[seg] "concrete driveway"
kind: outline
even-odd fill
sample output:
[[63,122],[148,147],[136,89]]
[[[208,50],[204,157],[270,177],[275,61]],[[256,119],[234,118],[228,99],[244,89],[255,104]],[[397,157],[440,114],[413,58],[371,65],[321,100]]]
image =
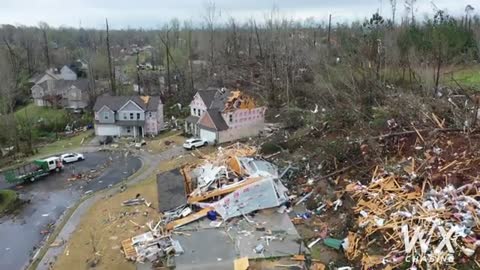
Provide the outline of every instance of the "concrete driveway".
[[[62,172],[49,175],[34,182],[26,184],[17,190],[24,199],[31,200],[17,215],[0,218],[0,269],[22,269],[28,265],[30,259],[49,231],[53,230],[53,226],[67,208],[71,207],[87,192],[94,192],[108,187],[126,179],[140,168],[142,163],[139,158],[129,155],[127,156],[121,153],[105,152],[84,153],[86,160],[77,163],[67,164]],[[74,173],[87,173],[96,170],[97,177],[90,181],[79,180],[75,181],[66,181]],[[5,183],[4,179],[0,179],[0,188],[16,188]]]

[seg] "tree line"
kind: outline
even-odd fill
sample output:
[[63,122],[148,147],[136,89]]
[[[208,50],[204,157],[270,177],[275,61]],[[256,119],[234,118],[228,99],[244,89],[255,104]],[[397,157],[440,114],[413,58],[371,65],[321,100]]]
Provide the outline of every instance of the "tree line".
[[[449,72],[458,67],[476,64],[480,59],[480,19],[473,6],[468,5],[463,16],[454,17],[435,7],[433,16],[419,19],[415,10],[416,0],[406,0],[407,15],[398,19],[396,0],[391,0],[392,15],[387,18],[377,13],[362,21],[341,24],[330,17],[329,22],[319,22],[314,19],[298,21],[282,17],[275,8],[262,20],[255,19],[240,21],[235,18],[224,18],[214,3],[208,3],[202,13],[203,24],[197,25],[190,21],[172,20],[159,29],[126,29],[120,30],[108,29],[108,20],[104,29],[53,28],[42,22],[37,27],[2,25],[0,29],[0,76],[3,82],[0,86],[0,113],[7,118],[4,125],[19,126],[12,115],[16,108],[29,102],[31,84],[27,80],[36,73],[80,59],[88,63],[88,75],[93,85],[104,80],[114,94],[120,94],[121,85],[115,73],[118,66],[125,65],[124,52],[134,44],[140,47],[151,45],[151,52],[144,61],[151,62],[158,72],[146,73],[137,69],[131,80],[148,89],[148,94],[160,94],[167,106],[178,103],[187,104],[196,90],[211,86],[240,88],[253,94],[262,102],[285,113],[288,124],[292,126],[311,125],[320,127],[325,121],[342,128],[351,125],[370,125],[379,113],[378,108],[390,106],[392,96],[402,94],[431,99],[444,94],[442,88]],[[321,107],[325,113],[304,117],[304,111]],[[10,136],[0,140],[1,145],[13,145]],[[140,63],[137,53],[135,63]],[[387,112],[391,115],[399,112]]]

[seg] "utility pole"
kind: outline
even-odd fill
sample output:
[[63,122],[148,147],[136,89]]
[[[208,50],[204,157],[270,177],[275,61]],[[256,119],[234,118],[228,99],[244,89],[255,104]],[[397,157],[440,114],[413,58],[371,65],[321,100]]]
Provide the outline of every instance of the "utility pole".
[[109,70],[110,82],[111,89],[114,95],[116,95],[115,77],[114,73],[115,75],[112,65],[112,61],[110,45],[109,32],[108,18],[107,20],[106,18],[106,32],[107,36],[106,37],[107,53]]

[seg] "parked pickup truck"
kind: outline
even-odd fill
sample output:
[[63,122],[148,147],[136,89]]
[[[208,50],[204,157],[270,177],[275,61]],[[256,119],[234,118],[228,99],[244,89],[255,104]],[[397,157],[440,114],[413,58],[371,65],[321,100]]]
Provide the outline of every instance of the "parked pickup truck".
[[51,157],[45,159],[37,160],[10,170],[6,171],[4,175],[6,181],[13,184],[22,183],[26,181],[30,181],[32,182],[41,177],[49,174],[52,172],[58,172],[64,167],[59,157]]

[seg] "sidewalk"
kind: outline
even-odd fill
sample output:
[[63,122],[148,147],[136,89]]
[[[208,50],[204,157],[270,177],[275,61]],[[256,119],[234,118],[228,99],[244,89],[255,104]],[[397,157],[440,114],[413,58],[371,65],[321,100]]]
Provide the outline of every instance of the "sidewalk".
[[[80,203],[63,227],[58,235],[53,242],[63,242],[64,244],[58,247],[48,247],[47,251],[41,260],[36,269],[41,270],[46,270],[50,269],[50,264],[53,264],[58,256],[68,247],[68,241],[85,214],[93,204],[103,197],[113,195],[119,192],[118,188],[114,187],[105,191],[98,192],[91,197]],[[143,165],[136,176],[128,180],[128,185],[133,185],[146,179],[155,173],[160,163],[160,162],[171,159],[178,156],[184,152],[184,150],[181,146],[177,146],[157,155],[152,155],[145,151],[138,151],[137,154],[142,161]]]

